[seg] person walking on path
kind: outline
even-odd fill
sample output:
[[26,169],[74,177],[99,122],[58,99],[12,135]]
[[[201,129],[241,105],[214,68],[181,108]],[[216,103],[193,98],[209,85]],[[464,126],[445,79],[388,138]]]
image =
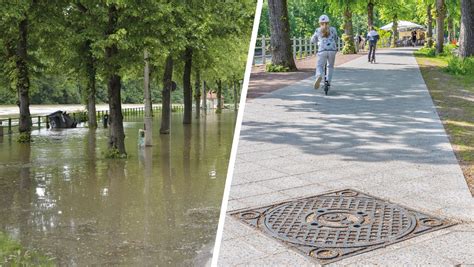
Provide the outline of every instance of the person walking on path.
[[[326,75],[325,80],[329,85],[331,81],[334,69],[335,58],[337,50],[337,32],[334,27],[330,27],[329,23],[330,21],[328,15],[323,15],[319,17],[319,23],[320,27],[316,29],[316,30],[311,39],[311,43],[318,43],[318,51],[317,55],[318,59],[316,69],[316,78],[314,84],[314,89],[319,89],[321,81],[324,75]],[[327,65],[327,72],[328,73],[324,74],[324,69]]]
[[364,38],[360,35],[358,33],[358,42],[359,50],[363,51],[364,49]]
[[372,28],[371,26],[371,30],[368,32],[366,40],[369,42],[369,46],[368,61],[369,62],[375,61],[375,53],[377,42],[379,39],[379,35],[373,26]]
[[411,37],[412,41],[412,44],[415,48],[416,44],[417,38],[417,33],[415,29],[411,34],[412,34],[412,39]]

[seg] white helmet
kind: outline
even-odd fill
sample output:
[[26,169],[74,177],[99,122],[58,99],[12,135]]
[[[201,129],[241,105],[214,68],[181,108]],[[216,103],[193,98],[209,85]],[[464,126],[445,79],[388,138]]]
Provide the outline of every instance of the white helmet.
[[321,15],[319,18],[319,23],[325,22],[328,23],[330,21],[328,16],[326,15]]

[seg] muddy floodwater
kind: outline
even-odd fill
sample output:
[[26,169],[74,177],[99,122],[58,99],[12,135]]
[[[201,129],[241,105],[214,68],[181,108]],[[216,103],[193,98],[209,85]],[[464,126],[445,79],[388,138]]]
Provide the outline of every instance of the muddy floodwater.
[[33,132],[34,143],[30,145],[18,144],[15,137],[0,137],[0,230],[19,242],[25,247],[38,249],[42,253],[55,258],[55,262],[60,265],[142,265],[201,266],[210,261],[230,154],[236,113],[225,113],[219,115],[211,114],[189,126],[183,126],[181,114],[173,113],[171,136],[159,136],[159,113],[154,122],[154,144],[152,148],[142,149],[138,147],[138,129],[143,127],[143,118],[125,118],[126,146],[129,157],[125,160],[108,160],[102,155],[106,147],[107,129],[90,130],[86,128],[62,130],[43,130]]

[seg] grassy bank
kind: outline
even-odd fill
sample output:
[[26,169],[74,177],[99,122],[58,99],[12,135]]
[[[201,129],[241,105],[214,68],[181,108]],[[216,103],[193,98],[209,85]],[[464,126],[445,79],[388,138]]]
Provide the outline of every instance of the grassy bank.
[[[437,56],[430,54],[425,50],[414,53],[421,70],[422,75],[427,85],[440,117],[448,134],[457,158],[462,168],[467,182],[472,194],[474,195],[474,75],[471,65],[464,64],[459,72],[458,62],[453,62],[453,57],[448,55],[443,55]],[[464,72],[464,74],[458,74]]]
[[4,234],[0,232],[0,266],[55,266],[52,260],[42,255],[35,251],[29,250],[22,247],[18,242],[14,241],[9,238]]

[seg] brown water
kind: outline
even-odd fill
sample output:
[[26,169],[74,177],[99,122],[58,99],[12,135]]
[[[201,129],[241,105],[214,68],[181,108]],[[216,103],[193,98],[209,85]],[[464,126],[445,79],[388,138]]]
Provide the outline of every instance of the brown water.
[[[211,114],[190,126],[184,127],[181,123],[182,115],[173,113],[172,136],[162,136],[155,134],[153,148],[141,149],[137,146],[138,130],[143,125],[140,118],[126,120],[126,142],[129,158],[125,160],[106,160],[102,154],[106,146],[107,130],[101,129],[90,131],[86,128],[80,128],[56,131],[44,130],[33,132],[35,142],[30,145],[19,144],[7,136],[0,139],[0,230],[7,233],[26,247],[39,249],[43,253],[54,257],[59,265],[79,265],[102,264],[197,266],[204,265],[211,257],[231,147],[235,118],[235,113]],[[159,122],[158,118],[154,122],[154,131],[158,134]]]

